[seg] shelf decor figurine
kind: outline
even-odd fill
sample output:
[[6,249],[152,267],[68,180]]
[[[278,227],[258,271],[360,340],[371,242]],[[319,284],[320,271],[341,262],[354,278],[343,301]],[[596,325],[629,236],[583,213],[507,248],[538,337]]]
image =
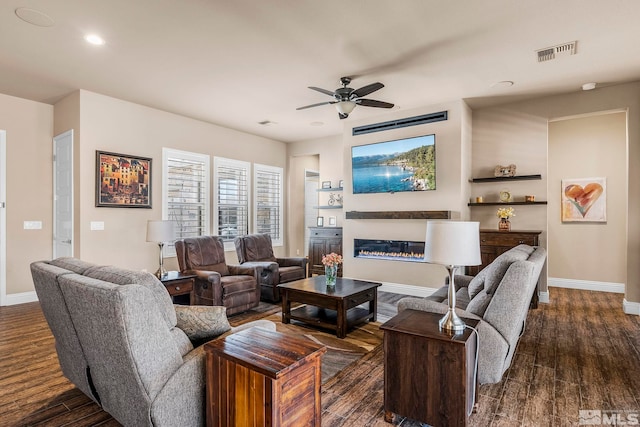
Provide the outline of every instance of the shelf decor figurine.
[[499,165],[495,167],[494,172],[494,176],[497,177],[512,177],[516,175],[516,166],[515,164],[511,164],[507,166],[503,166]]
[[322,263],[325,268],[325,272],[327,289],[334,289],[336,284],[337,273],[338,267],[343,261],[342,256],[333,252],[323,256],[322,259]]
[[498,208],[496,215],[500,218],[498,225],[498,229],[501,231],[510,231],[511,227],[511,224],[509,220],[510,217],[515,216],[515,210],[511,207],[506,208]]

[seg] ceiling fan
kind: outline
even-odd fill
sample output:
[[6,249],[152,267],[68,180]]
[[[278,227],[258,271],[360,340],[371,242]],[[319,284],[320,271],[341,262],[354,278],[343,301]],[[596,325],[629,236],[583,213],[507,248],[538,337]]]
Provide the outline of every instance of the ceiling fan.
[[308,87],[311,89],[328,95],[334,97],[335,101],[330,101],[313,104],[297,108],[297,110],[300,110],[323,105],[332,104],[336,105],[340,119],[345,119],[352,112],[356,105],[360,105],[369,107],[388,108],[393,108],[395,104],[369,99],[364,99],[363,97],[384,87],[382,83],[378,82],[370,84],[355,90],[348,86],[352,80],[351,77],[342,77],[341,80],[343,87],[336,89],[334,92],[316,87]]

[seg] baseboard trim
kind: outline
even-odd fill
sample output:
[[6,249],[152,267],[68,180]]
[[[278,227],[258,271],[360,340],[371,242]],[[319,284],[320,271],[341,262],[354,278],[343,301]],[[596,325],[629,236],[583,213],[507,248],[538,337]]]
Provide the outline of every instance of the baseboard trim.
[[432,288],[413,285],[402,284],[386,282],[382,282],[382,286],[377,289],[381,291],[420,297],[426,297],[430,295],[436,291],[436,288]]
[[549,287],[554,287],[575,289],[596,291],[618,293],[625,293],[625,285],[622,283],[602,282],[594,281],[580,280],[548,277],[547,282]]
[[543,303],[548,304],[550,300],[549,299],[549,292],[541,292],[543,291],[539,292],[539,303]]
[[623,309],[624,313],[634,315],[639,315],[640,317],[640,303],[627,301],[626,299],[627,298],[623,299]]
[[38,301],[37,295],[35,291],[29,291],[31,292],[26,292],[11,294],[6,295],[6,306],[14,305]]

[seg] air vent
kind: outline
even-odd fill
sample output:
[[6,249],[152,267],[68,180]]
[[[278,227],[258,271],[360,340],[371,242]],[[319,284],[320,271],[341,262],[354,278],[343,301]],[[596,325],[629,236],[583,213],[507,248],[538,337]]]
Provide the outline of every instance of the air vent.
[[577,41],[574,41],[539,50],[536,51],[537,55],[538,62],[544,62],[555,59],[559,57],[572,55],[576,53],[576,49]]
[[445,111],[396,120],[357,127],[352,129],[352,135],[354,136],[376,132],[412,126],[444,121],[448,119],[448,112]]

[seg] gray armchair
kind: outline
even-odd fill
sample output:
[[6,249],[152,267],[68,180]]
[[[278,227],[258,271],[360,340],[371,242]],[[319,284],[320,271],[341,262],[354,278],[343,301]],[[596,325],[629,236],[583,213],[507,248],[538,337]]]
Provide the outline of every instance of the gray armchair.
[[278,258],[274,255],[271,238],[269,234],[255,234],[236,237],[234,241],[237,255],[239,261],[242,266],[258,266],[262,268],[260,276],[261,299],[270,302],[280,302],[280,292],[277,284],[303,279],[307,276],[307,267],[308,259],[305,257],[294,257]]
[[[165,287],[151,274],[108,266],[98,266],[72,258],[61,258],[48,262],[36,262],[30,265],[35,288],[45,317],[54,336],[57,355],[64,375],[84,393],[92,399],[124,426],[199,426],[205,423],[205,355],[202,347],[194,347],[193,342],[209,340],[229,331],[234,332],[227,321],[224,307],[174,306]],[[258,326],[274,330],[276,325],[267,321],[257,321],[243,326],[247,327]]]
[[215,236],[201,236],[176,241],[175,245],[180,271],[184,273],[197,275],[195,286],[195,304],[200,305],[219,305],[227,307],[227,314],[231,315],[246,311],[259,305],[260,299],[260,289],[258,282],[261,272],[261,266],[240,266],[227,264],[225,258],[224,244],[222,238]]

